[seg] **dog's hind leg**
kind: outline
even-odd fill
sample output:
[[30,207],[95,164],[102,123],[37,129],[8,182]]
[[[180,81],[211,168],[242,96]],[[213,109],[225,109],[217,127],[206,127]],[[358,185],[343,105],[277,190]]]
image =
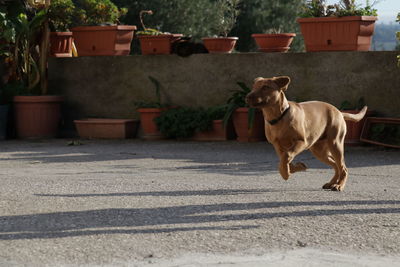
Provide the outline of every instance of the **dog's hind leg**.
[[340,171],[332,155],[326,142],[319,141],[310,148],[310,150],[315,157],[322,162],[326,164],[332,166],[335,171],[335,173],[331,180],[327,183],[323,185],[323,189],[332,189],[334,185],[338,184]]
[[348,172],[344,159],[344,139],[341,140],[329,145],[333,158],[339,171],[339,173],[338,182],[332,186],[331,190],[336,191],[341,191],[344,189],[348,176]]

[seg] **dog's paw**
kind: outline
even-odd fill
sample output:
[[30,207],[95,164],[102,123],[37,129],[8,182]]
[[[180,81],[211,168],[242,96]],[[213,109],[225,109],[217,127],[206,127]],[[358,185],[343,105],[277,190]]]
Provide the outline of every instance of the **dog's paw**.
[[344,187],[344,186],[338,184],[334,184],[331,189],[333,191],[343,191]]
[[330,183],[325,183],[327,184],[324,184],[322,188],[326,190],[331,190],[332,189],[334,185]]
[[302,162],[298,162],[296,165],[296,168],[298,168],[298,171],[306,171],[308,167],[303,163]]

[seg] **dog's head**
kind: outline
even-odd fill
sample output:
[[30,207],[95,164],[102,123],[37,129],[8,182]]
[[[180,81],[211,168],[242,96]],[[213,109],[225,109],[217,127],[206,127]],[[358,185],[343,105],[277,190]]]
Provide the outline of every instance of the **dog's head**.
[[246,97],[246,102],[252,107],[257,107],[261,108],[276,104],[282,96],[283,92],[286,91],[288,86],[290,82],[290,78],[287,76],[280,76],[278,77],[268,78],[264,78],[260,77],[255,79],[252,90]]

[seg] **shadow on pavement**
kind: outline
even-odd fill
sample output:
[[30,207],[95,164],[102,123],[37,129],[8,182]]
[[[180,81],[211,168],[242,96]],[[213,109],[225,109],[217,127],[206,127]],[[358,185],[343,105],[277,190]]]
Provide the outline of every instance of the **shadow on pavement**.
[[[204,230],[242,230],[257,227],[253,225],[229,226],[203,226],[195,224],[208,223],[251,221],[262,219],[266,220],[275,218],[294,217],[346,215],[389,214],[400,214],[399,201],[381,201],[361,200],[359,201],[321,201],[299,202],[265,202],[243,203],[230,203],[206,205],[192,205],[155,208],[125,209],[106,209],[49,213],[11,216],[0,216],[0,240],[32,239],[41,238],[53,238],[107,234],[128,234],[161,233]],[[278,211],[272,208],[281,208],[283,207],[312,207],[312,210],[301,209],[296,211]],[[119,229],[125,227],[155,227],[143,229]],[[181,224],[185,224],[185,226],[177,227]],[[378,207],[383,204],[386,207]],[[193,224],[193,226],[186,226],[188,224]]]

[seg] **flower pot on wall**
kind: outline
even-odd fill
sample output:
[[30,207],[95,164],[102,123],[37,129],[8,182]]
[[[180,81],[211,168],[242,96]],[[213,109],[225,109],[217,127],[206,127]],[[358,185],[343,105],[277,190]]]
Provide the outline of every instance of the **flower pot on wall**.
[[158,129],[157,125],[154,121],[154,119],[160,116],[162,111],[166,110],[165,109],[157,108],[140,108],[136,110],[140,113],[140,122],[143,132],[143,138],[149,140],[153,140],[164,139],[165,137]]
[[307,18],[300,18],[297,20],[300,25],[302,34],[304,38],[306,49],[306,51],[369,51],[372,37],[374,31],[374,27],[377,17],[371,16],[349,16],[347,17],[329,17]]
[[61,103],[64,99],[60,96],[15,96],[13,100],[14,104],[14,114],[17,137],[22,138],[51,138],[57,136],[61,113]]
[[290,44],[292,43],[293,39],[296,34],[294,33],[281,33],[277,34],[252,34],[252,36],[255,40],[260,52],[287,52],[290,48]]
[[139,35],[138,37],[140,41],[142,55],[150,55],[171,54],[172,50],[172,44],[183,36],[182,34],[161,34],[159,35]]
[[82,138],[86,138],[90,139],[94,138],[105,139],[117,139],[134,138],[136,135],[138,125],[138,121],[126,119],[108,119],[92,118],[87,119],[79,120],[74,120],[75,125],[79,135]]
[[233,122],[234,126],[237,136],[237,140],[240,142],[254,142],[266,140],[265,133],[264,119],[261,111],[257,110],[255,113],[253,126],[249,130],[248,117],[248,108],[238,108],[233,114]]
[[51,32],[50,35],[50,56],[55,57],[72,57],[72,48],[73,36],[72,32]]
[[213,123],[213,128],[208,131],[196,132],[192,138],[192,140],[199,141],[224,141],[228,140],[233,139],[235,138],[235,134],[233,126],[231,119],[225,128],[222,120],[214,120]]
[[216,37],[214,38],[202,38],[204,45],[210,53],[231,53],[233,50],[235,46],[238,39],[238,37]]
[[78,56],[102,56],[129,55],[130,51],[131,43],[136,26],[120,25],[115,26],[83,26],[72,28],[74,41],[77,50]]

